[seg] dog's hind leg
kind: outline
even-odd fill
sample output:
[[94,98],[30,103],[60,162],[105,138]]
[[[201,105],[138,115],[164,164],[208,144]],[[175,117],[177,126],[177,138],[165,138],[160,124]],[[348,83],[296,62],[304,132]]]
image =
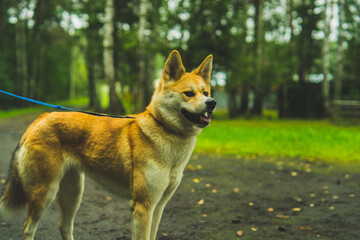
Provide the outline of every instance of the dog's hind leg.
[[28,146],[24,146],[20,149],[18,161],[18,169],[24,191],[26,194],[26,201],[28,209],[24,229],[24,240],[34,240],[35,233],[41,218],[50,205],[54,201],[59,188],[59,184],[62,177],[63,167],[61,158],[50,149],[38,144],[28,144]]
[[65,174],[60,184],[59,191],[57,197],[57,201],[60,207],[61,211],[61,215],[59,227],[60,232],[63,240],[73,240],[73,230],[74,218],[76,213],[79,208],[81,201],[83,193],[84,187],[84,172],[73,168],[70,168]]
[[51,204],[55,198],[56,194],[58,190],[58,183],[56,187],[56,184],[50,186],[46,184],[40,185],[34,185],[33,190],[29,195],[27,202],[28,202],[28,212],[27,217],[24,228],[24,240],[33,240],[39,223],[41,218],[45,212]]

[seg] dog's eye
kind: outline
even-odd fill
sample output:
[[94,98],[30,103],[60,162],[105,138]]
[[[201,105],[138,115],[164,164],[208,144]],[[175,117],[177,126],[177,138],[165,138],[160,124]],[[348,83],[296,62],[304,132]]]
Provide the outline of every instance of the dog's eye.
[[194,97],[195,95],[195,93],[191,91],[187,91],[183,93],[188,97]]
[[207,98],[209,95],[210,94],[206,91],[204,91],[203,93]]

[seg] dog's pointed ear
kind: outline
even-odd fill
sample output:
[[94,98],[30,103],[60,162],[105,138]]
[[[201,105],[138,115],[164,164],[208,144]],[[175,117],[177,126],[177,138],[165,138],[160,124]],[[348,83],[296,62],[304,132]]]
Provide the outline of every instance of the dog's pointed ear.
[[175,81],[179,80],[184,73],[185,73],[185,69],[183,65],[181,57],[178,51],[174,50],[175,51],[172,51],[167,60],[164,67],[163,74],[163,78],[165,82],[167,82],[171,80]]
[[204,79],[206,83],[210,84],[211,80],[211,76],[213,61],[213,57],[214,56],[210,55],[205,58],[205,59],[200,65],[198,68],[193,71],[196,74],[200,76]]

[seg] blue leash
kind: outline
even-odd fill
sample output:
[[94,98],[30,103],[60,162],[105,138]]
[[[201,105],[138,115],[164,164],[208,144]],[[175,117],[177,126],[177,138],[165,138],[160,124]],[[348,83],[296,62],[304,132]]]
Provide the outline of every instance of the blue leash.
[[0,89],[0,93],[4,93],[5,94],[19,99],[37,104],[62,110],[78,112],[92,115],[97,116],[105,117],[120,118],[133,118],[135,117],[125,116],[108,115],[106,114],[96,113],[78,110],[61,106],[59,105],[55,105],[32,99],[21,96],[14,94],[1,90]]

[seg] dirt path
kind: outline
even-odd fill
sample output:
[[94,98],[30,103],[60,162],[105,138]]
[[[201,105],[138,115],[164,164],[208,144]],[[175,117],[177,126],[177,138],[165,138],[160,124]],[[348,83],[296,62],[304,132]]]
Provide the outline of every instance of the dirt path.
[[[335,167],[309,160],[263,157],[223,157],[194,155],[186,171],[182,183],[172,199],[166,207],[159,231],[159,239],[196,239],[214,239],[218,240],[249,239],[360,239],[360,191],[360,174],[343,171]],[[74,236],[78,240],[107,239],[111,240],[130,239],[130,214],[128,201],[108,194],[87,177],[82,204],[75,220]],[[23,116],[0,121],[0,179],[5,180],[12,152],[25,128],[36,117],[32,116]],[[44,240],[61,239],[57,228],[59,216],[58,206],[54,203],[41,222],[35,239]],[[22,239],[23,223],[25,219],[25,211],[15,217],[11,222],[6,224],[0,216],[0,240],[13,240]]]

